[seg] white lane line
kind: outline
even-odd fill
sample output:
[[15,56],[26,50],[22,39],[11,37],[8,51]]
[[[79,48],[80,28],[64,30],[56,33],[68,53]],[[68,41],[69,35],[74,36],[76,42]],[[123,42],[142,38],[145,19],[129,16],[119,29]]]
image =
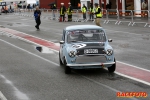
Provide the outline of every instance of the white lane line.
[[0,100],[8,100],[6,98],[0,90]]
[[18,90],[11,81],[7,79],[4,75],[0,74],[0,78],[1,76],[5,81],[5,83],[9,84],[13,89],[16,96],[19,100],[30,100],[27,96],[27,95],[23,93],[20,91],[19,92],[19,88]]
[[136,78],[123,74],[122,74],[118,72],[114,72],[117,74],[124,77],[134,80],[138,82],[140,82],[150,86],[150,83]]
[[[15,45],[8,42],[4,40],[0,39],[0,41],[1,41],[12,46],[25,52],[29,54],[39,58],[52,64],[57,66],[61,66],[60,65],[50,60],[44,58],[35,54],[28,51]],[[94,80],[82,75],[78,74],[79,75],[88,80],[94,83],[102,86],[115,92],[121,92],[118,90],[113,88],[99,82]],[[130,98],[130,99],[137,100],[139,99],[134,98]]]
[[139,69],[145,71],[150,72],[150,70],[139,67],[129,64],[119,61],[116,62],[121,63],[128,66]]

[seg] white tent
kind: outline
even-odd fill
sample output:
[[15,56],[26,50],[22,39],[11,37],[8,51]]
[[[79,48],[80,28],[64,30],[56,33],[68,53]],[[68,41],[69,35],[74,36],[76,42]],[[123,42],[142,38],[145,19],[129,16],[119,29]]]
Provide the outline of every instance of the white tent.
[[37,2],[35,1],[37,0],[26,0],[27,4],[33,3],[32,4]]
[[26,4],[33,4],[37,2],[39,0],[1,0],[4,2],[16,2],[25,1]]
[[27,0],[1,0],[4,2],[16,2],[25,1]]

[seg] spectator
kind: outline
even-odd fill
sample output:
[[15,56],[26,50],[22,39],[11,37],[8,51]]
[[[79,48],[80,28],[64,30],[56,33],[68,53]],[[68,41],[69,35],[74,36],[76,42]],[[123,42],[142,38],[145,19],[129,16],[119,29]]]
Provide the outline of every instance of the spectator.
[[68,2],[69,6],[67,10],[68,18],[68,22],[71,22],[72,20],[72,14],[73,10],[70,2],[69,3]]
[[86,20],[86,13],[87,9],[85,5],[86,4],[83,4],[82,11],[83,15],[83,19]]
[[11,11],[14,12],[14,5],[15,4],[11,3]]
[[89,18],[91,22],[94,18],[94,11],[93,4],[91,2],[89,11],[90,17],[91,18]]
[[40,11],[38,6],[37,5],[35,12],[34,10],[34,15],[36,23],[36,26],[34,26],[38,29],[36,30],[39,30],[39,26],[41,23],[40,17],[41,15],[41,11]]
[[30,6],[30,4],[28,4],[27,9],[28,9],[32,8]]
[[[60,14],[60,19],[64,19],[63,20],[64,23],[65,19],[66,7],[65,8],[64,3],[61,3]],[[62,20],[60,20],[60,21],[61,21]]]
[[53,20],[55,20],[55,16],[56,8],[56,4],[53,4],[51,7],[53,14]]
[[102,14],[101,9],[98,5],[98,3],[95,3],[95,8],[96,12],[95,10],[96,19],[95,22],[97,26],[101,26],[100,23],[100,18],[102,18]]
[[6,5],[4,8],[5,13],[7,14],[8,12],[8,7]]

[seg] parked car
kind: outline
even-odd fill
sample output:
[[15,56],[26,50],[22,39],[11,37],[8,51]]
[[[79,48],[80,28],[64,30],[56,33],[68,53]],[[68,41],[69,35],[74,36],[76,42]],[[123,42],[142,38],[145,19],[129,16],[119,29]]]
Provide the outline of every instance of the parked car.
[[109,42],[112,42],[112,39],[107,39],[106,33],[105,33],[104,29],[98,26],[94,25],[77,25],[73,26],[70,26],[66,27],[63,31],[62,39],[60,42],[59,59],[60,65],[65,67],[65,73],[67,74],[71,73],[71,69],[79,69],[100,68],[107,67],[109,72],[114,72],[116,68],[116,62],[115,60],[113,48],[109,45]]

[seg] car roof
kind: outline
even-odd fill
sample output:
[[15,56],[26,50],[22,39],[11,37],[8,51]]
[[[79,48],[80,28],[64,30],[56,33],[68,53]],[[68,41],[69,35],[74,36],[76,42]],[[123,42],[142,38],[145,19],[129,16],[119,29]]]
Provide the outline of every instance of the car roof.
[[103,28],[95,25],[71,25],[73,26],[69,26],[64,29],[67,30],[74,30],[87,29],[102,29],[103,31]]

